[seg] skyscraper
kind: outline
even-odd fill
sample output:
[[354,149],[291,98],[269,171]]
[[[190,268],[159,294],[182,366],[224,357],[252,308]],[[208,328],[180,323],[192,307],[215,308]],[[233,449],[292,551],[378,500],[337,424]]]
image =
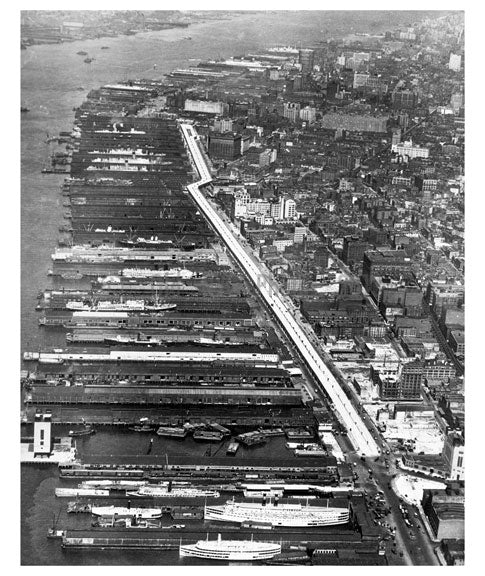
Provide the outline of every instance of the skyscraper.
[[314,63],[314,51],[310,49],[299,49],[299,63],[301,64],[302,74],[307,75],[311,73],[313,69]]

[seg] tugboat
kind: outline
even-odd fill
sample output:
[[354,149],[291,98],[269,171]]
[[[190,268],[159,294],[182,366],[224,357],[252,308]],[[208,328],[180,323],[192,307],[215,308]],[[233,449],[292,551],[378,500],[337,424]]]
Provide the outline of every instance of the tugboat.
[[138,432],[146,432],[148,433],[155,432],[157,428],[153,427],[148,424],[148,418],[140,418],[139,424],[133,426],[129,426],[128,430]]
[[76,431],[70,430],[69,432],[69,436],[72,437],[78,437],[87,436],[95,433],[95,430],[93,425],[86,425],[86,424],[83,418],[82,421],[84,428],[80,430],[74,430]]

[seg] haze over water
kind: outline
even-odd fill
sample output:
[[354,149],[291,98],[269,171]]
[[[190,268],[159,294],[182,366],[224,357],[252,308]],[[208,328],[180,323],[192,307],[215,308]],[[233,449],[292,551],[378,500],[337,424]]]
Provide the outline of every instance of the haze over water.
[[[31,110],[21,118],[21,350],[36,350],[42,345],[62,344],[64,338],[60,332],[41,331],[38,326],[38,313],[34,311],[37,293],[51,284],[46,274],[51,265],[50,256],[56,245],[65,210],[60,188],[64,179],[63,175],[42,175],[41,170],[50,156],[46,136],[72,130],[74,108],[81,104],[89,90],[108,83],[137,78],[158,79],[175,68],[181,68],[196,64],[195,59],[219,58],[240,55],[278,44],[302,46],[355,32],[378,33],[428,17],[430,12],[274,12],[238,15],[230,20],[204,22],[186,28],[54,45],[33,46],[21,52],[21,102]],[[58,481],[56,468],[22,467],[21,545],[22,563],[33,565],[68,564],[103,564],[110,565],[163,564],[170,565],[178,562],[178,553],[117,552],[62,554],[59,541],[45,539],[46,530],[52,523],[52,513],[60,509],[54,495],[54,488]],[[117,443],[116,434],[105,432],[95,443],[96,453],[111,451],[111,446]],[[143,453],[147,444],[136,437],[126,435],[126,450]],[[75,52],[86,51],[95,60],[89,65]],[[184,444],[179,442],[177,450],[184,452]],[[101,46],[109,46],[110,50],[101,50]]]

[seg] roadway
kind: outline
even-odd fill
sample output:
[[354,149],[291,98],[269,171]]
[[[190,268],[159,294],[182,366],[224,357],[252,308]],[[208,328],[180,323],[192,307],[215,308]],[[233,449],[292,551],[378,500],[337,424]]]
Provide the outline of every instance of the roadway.
[[199,181],[187,186],[188,191],[199,208],[225,243],[236,260],[254,285],[297,349],[314,376],[319,387],[330,399],[345,425],[350,439],[359,452],[368,456],[379,454],[379,449],[374,439],[352,404],[310,340],[289,309],[287,299],[280,294],[279,289],[262,271],[262,265],[248,255],[238,240],[212,207],[200,190],[201,187],[210,183],[212,178],[197,143],[198,136],[193,126],[181,123],[181,128],[186,144],[199,175]]

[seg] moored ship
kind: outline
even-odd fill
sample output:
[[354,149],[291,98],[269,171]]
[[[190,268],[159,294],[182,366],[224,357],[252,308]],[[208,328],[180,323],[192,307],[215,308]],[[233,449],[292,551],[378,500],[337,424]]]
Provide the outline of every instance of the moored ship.
[[185,438],[188,432],[188,430],[184,428],[178,427],[168,427],[160,426],[157,430],[157,435],[166,437],[181,438]]
[[229,561],[253,561],[270,559],[281,553],[281,543],[259,542],[251,540],[222,540],[220,533],[217,540],[203,540],[199,541],[194,544],[180,544],[179,551],[180,557],[188,556],[214,560]]
[[303,506],[299,503],[295,504],[278,504],[276,499],[274,504],[258,503],[244,503],[232,501],[228,501],[223,505],[204,507],[204,519],[227,522],[240,523],[247,521],[268,522],[274,526],[295,527],[313,527],[344,524],[349,522],[349,508],[324,507],[320,506]]
[[164,483],[157,485],[148,485],[142,486],[135,492],[127,492],[127,496],[150,497],[169,497],[173,498],[180,497],[188,498],[205,497],[212,497],[216,498],[220,497],[220,492],[216,490],[186,486],[172,486],[171,483]]
[[132,517],[143,518],[141,519],[159,518],[162,516],[163,512],[161,508],[139,508],[112,506],[91,506],[91,513],[96,516],[103,516]]

